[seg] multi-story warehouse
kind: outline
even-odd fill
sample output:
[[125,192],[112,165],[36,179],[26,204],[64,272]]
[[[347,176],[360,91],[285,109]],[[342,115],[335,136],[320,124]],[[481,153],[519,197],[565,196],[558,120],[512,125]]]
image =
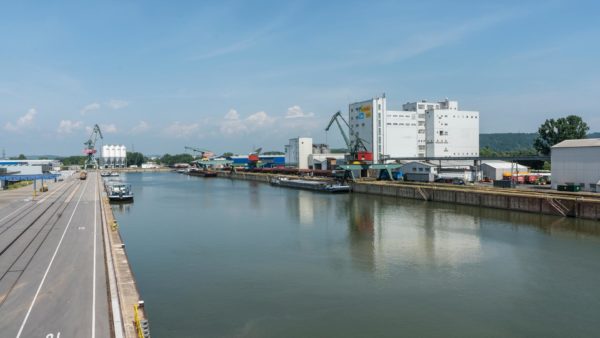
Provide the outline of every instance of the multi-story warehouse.
[[479,113],[475,111],[458,111],[458,102],[446,100],[441,102],[434,102],[422,101],[403,104],[402,111],[387,110],[386,97],[382,96],[349,105],[349,115],[350,133],[353,141],[358,137],[364,140],[368,151],[373,152],[374,162],[379,162],[386,158],[409,157],[450,157],[479,156]]
[[462,111],[458,110],[458,101],[450,101],[446,100],[439,103],[439,108],[426,110],[426,157],[450,157],[479,156],[479,113],[476,111]]
[[387,111],[386,114],[385,136],[384,138],[386,153],[389,157],[423,157],[425,153],[421,154],[419,151],[420,140],[418,116],[417,112],[409,111]]
[[362,139],[368,151],[373,153],[373,162],[379,162],[387,153],[385,148],[384,131],[386,124],[386,99],[384,94],[383,96],[360,102],[353,103],[349,105],[349,113],[350,137],[353,143],[358,138]]
[[426,151],[426,112],[431,110],[440,108],[440,103],[434,102],[430,102],[423,100],[420,102],[411,102],[403,104],[402,109],[407,112],[409,111],[416,113],[417,125],[417,157],[423,157],[427,156]]

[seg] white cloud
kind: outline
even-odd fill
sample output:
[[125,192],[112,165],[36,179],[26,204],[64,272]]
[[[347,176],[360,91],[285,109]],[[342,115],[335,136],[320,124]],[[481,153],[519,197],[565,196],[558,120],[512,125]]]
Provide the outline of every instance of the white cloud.
[[23,128],[27,128],[31,126],[33,123],[37,112],[34,108],[30,108],[27,113],[17,119],[17,120],[14,124],[10,122],[7,122],[4,127],[5,130],[10,131],[19,131],[23,129]]
[[124,100],[114,99],[110,99],[106,104],[108,107],[114,110],[116,110],[127,107],[129,104],[129,102]]
[[99,103],[95,102],[93,103],[91,103],[85,106],[81,109],[81,114],[84,115],[89,112],[97,110],[101,108],[101,106]]
[[288,119],[299,118],[303,118],[314,117],[314,113],[311,112],[305,113],[300,106],[296,105],[295,106],[289,107],[286,113],[285,118]]
[[275,119],[269,116],[266,112],[262,111],[256,113],[251,115],[246,119],[247,125],[251,128],[257,128],[265,126],[272,124],[275,120]]
[[109,134],[110,133],[115,133],[118,131],[116,125],[114,124],[101,124],[100,127],[101,132]]
[[145,132],[150,129],[150,125],[145,121],[140,121],[137,125],[132,128],[131,131],[132,133],[137,134]]
[[60,134],[69,134],[76,130],[77,130],[81,129],[83,125],[83,121],[62,120],[61,120],[58,127],[57,132]]
[[239,120],[239,113],[234,109],[230,109],[226,114],[224,118],[227,120]]
[[183,123],[176,121],[164,129],[164,133],[168,136],[179,138],[184,138],[189,136],[197,132],[199,128],[199,124],[197,123],[187,124]]
[[273,124],[275,119],[269,116],[266,112],[262,111],[253,114],[244,119],[241,119],[239,113],[235,109],[231,109],[226,114],[220,125],[220,129],[221,133],[229,135],[251,132]]

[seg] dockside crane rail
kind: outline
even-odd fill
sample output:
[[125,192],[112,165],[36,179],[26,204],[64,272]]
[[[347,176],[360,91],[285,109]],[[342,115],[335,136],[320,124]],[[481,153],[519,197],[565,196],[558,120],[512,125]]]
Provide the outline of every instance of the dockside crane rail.
[[91,134],[88,140],[83,144],[87,147],[84,149],[84,153],[87,157],[86,161],[84,165],[84,169],[91,165],[94,169],[98,167],[97,159],[96,161],[95,154],[97,151],[95,145],[98,138],[103,139],[103,136],[100,129],[99,125],[95,124]]

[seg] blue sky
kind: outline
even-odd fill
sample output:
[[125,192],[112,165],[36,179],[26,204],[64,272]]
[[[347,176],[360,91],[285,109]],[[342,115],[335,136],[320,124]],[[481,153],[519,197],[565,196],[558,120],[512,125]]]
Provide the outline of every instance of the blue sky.
[[481,132],[533,132],[547,118],[575,113],[582,116],[594,131],[600,131],[600,116],[595,99],[600,91],[600,26],[597,14],[600,9],[593,1],[200,1],[4,2],[0,15],[0,146],[9,154],[79,154],[94,122],[104,130],[104,144],[121,143],[138,151],[155,154],[183,152],[185,144],[220,151],[247,153],[254,147],[281,150],[289,137],[312,136],[316,141],[342,145],[338,132],[323,132],[328,119],[337,109],[347,113],[348,103],[386,93],[389,109],[399,109],[402,103],[421,99],[440,100],[447,98],[458,100],[462,109],[481,111]]

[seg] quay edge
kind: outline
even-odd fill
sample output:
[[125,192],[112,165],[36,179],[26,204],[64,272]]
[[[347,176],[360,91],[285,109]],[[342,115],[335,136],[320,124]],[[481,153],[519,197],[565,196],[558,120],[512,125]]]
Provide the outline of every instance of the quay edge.
[[[352,192],[439,202],[515,211],[593,220],[600,221],[600,198],[574,194],[560,194],[552,192],[540,192],[521,190],[493,188],[485,190],[465,187],[416,184],[381,181],[360,181],[351,183]],[[247,180],[268,183],[271,178],[279,175],[259,173],[241,173],[219,172],[218,176],[224,178]]]
[[[147,314],[143,306],[138,306],[142,300],[127,255],[124,243],[121,236],[106,194],[103,187],[102,180],[99,178],[102,219],[105,244],[105,261],[109,286],[109,304],[113,324],[112,331],[113,337],[118,338],[124,337],[129,338],[135,338],[139,337],[136,327],[138,322],[148,321]],[[136,320],[136,311],[137,313],[137,323]]]

